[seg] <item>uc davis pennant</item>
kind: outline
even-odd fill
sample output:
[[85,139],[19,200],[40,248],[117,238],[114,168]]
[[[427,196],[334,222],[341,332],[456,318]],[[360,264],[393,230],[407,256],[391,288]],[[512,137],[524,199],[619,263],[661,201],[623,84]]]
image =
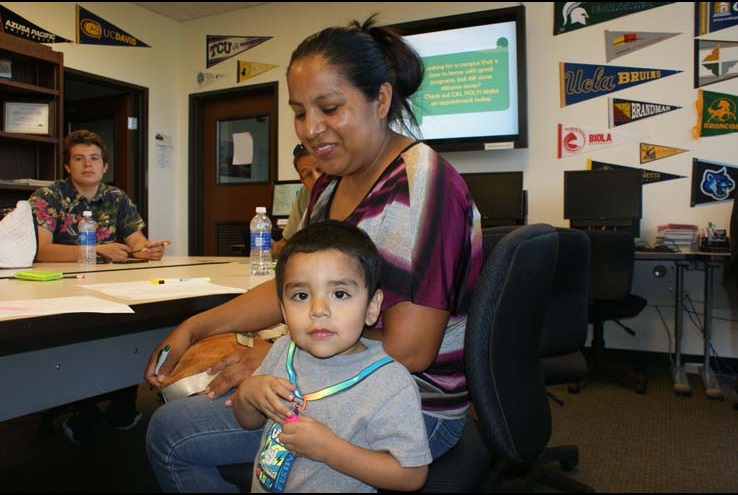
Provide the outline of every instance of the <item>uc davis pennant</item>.
[[270,37],[242,36],[206,35],[206,67],[209,68],[232,57],[252,48],[272,38]]
[[30,22],[6,8],[0,5],[0,32],[17,36],[41,43],[59,43],[72,41],[47,31]]
[[682,107],[657,103],[647,102],[614,98],[610,98],[609,113],[609,126],[610,128],[626,124],[665,113],[681,108]]
[[108,22],[77,4],[77,27],[76,40],[78,44],[87,44],[136,47],[149,47],[149,46],[116,26]]
[[695,8],[695,16],[694,14],[695,25],[694,36],[700,36],[733,26],[738,25],[738,11],[736,11],[734,2],[694,2]]
[[[670,180],[686,177],[684,176],[649,170],[643,169],[639,169],[641,172],[642,184],[647,184]],[[636,169],[635,167],[631,167],[609,163],[596,161],[589,159],[587,167],[590,170],[617,170]]]
[[581,102],[596,97],[638,85],[667,77],[682,72],[681,70],[673,70],[650,68],[644,68],[588,64],[566,63],[559,63],[560,69],[561,107]]
[[735,195],[736,184],[738,184],[738,169],[731,165],[694,158],[692,170],[691,206],[706,203],[721,201],[733,198]]
[[558,158],[566,157],[586,151],[590,151],[616,145],[624,144],[635,140],[634,136],[619,131],[603,130],[587,128],[582,126],[574,126],[558,124]]
[[693,134],[695,138],[706,136],[712,136],[731,133],[738,132],[738,123],[736,111],[738,107],[738,96],[729,94],[698,90],[698,98],[696,104],[698,119],[697,124],[693,129]]

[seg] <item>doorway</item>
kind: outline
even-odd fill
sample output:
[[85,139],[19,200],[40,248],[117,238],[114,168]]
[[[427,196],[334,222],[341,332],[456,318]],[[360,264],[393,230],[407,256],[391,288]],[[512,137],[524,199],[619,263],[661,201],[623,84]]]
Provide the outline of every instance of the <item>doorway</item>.
[[105,142],[110,152],[109,169],[104,178],[104,182],[124,190],[137,206],[142,217],[148,226],[147,149],[147,128],[148,88],[134,85],[65,67],[64,74],[64,99],[63,104],[64,136],[77,129],[87,129],[99,135]]
[[271,204],[272,183],[277,177],[277,120],[278,84],[274,82],[239,88],[190,95],[189,204],[189,234],[188,247],[190,255],[235,256],[234,245],[242,244],[257,206],[267,206]]

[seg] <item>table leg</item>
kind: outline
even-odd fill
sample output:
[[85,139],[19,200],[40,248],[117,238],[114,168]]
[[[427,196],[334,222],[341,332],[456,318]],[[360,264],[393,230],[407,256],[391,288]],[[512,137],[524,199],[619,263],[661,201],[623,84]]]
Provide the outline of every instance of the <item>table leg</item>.
[[714,271],[720,264],[710,260],[705,260],[704,316],[704,360],[703,365],[700,370],[700,374],[704,383],[706,395],[710,398],[721,399],[723,395],[718,381],[712,370],[710,361],[712,325]]
[[681,347],[682,343],[683,328],[684,274],[689,262],[675,261],[675,316],[674,320],[675,324],[674,332],[675,338],[675,358],[672,370],[672,376],[674,383],[674,392],[679,395],[690,395],[691,391],[682,358],[682,351]]

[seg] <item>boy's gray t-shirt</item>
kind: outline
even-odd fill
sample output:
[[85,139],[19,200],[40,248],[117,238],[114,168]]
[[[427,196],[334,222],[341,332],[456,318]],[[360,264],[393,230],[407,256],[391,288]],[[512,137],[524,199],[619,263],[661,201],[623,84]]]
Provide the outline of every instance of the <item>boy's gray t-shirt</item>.
[[[396,362],[391,362],[375,371],[361,382],[339,393],[308,402],[306,409],[299,413],[311,416],[330,427],[336,435],[356,445],[372,450],[390,452],[404,468],[428,465],[433,460],[428,445],[417,385],[405,367]],[[387,355],[379,342],[361,339],[368,349],[358,354],[319,359],[297,348],[294,358],[294,367],[300,392],[304,394],[314,392],[352,377],[371,364]],[[296,457],[284,492],[326,492],[339,493],[376,492],[375,488],[336,471],[325,464],[302,457]],[[291,341],[288,335],[276,341],[255,374],[270,374],[288,378],[285,365],[287,350]],[[254,471],[251,492],[264,492]],[[263,431],[268,432],[273,422],[268,420]],[[262,434],[262,442],[257,452],[261,452],[265,439]]]

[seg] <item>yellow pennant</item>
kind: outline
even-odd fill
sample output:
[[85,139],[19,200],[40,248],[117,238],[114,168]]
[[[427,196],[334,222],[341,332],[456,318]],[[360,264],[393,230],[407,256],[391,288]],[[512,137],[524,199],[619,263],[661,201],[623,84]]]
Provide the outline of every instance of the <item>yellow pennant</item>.
[[242,81],[256,76],[279,66],[276,65],[243,61],[238,61],[237,72],[237,82],[242,82]]
[[642,164],[661,159],[689,151],[689,150],[670,147],[646,143],[640,143],[640,163]]

